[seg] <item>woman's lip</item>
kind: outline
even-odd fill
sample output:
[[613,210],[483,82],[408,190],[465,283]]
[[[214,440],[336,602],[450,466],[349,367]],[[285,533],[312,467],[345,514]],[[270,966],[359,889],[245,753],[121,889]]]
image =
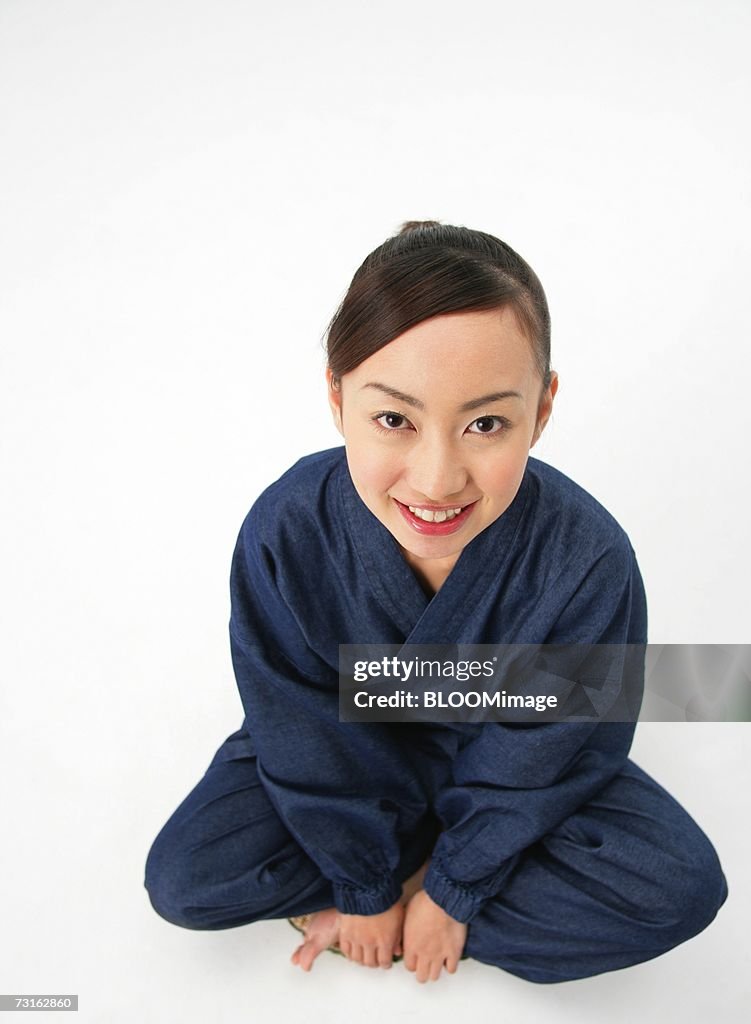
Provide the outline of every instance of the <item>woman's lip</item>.
[[[418,533],[430,536],[441,536],[453,533],[461,528],[469,517],[475,505],[479,499],[463,507],[461,513],[442,522],[428,522],[419,518],[410,511],[408,506],[397,499],[393,499],[406,522]],[[412,506],[416,508],[425,508],[426,506]],[[453,508],[460,507],[455,505],[447,508]],[[437,511],[435,507],[426,507]]]
[[400,502],[408,507],[417,508],[422,510],[437,511],[445,511],[452,510],[456,508],[465,508],[474,503],[475,502],[463,503],[459,503],[443,506],[428,505],[412,503],[406,503]]

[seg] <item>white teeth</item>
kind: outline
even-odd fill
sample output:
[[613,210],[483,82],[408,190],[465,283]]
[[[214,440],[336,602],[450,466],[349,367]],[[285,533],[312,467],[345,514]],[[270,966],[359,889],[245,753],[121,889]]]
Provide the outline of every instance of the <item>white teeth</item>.
[[442,522],[452,519],[462,511],[461,507],[453,509],[436,511],[416,508],[412,506],[408,506],[409,510],[416,516],[427,522]]

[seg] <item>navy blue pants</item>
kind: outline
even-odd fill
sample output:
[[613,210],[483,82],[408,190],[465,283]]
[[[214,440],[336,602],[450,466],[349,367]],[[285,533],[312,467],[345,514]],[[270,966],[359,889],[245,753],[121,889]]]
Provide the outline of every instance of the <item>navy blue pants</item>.
[[[681,805],[652,778],[629,759],[624,770],[592,800],[524,852],[499,892],[468,925],[465,955],[533,982],[553,983],[592,976],[652,959],[701,932],[713,919],[729,894],[727,884],[713,845]],[[294,916],[333,906],[332,886],[284,826],[257,776],[255,748],[242,728],[229,736],[217,751],[204,776],[174,812],[155,838],[147,856],[144,883],[152,906],[166,921],[190,929],[225,929],[257,921]],[[427,859],[440,832],[440,823],[434,817],[404,852],[397,877],[402,883]]]

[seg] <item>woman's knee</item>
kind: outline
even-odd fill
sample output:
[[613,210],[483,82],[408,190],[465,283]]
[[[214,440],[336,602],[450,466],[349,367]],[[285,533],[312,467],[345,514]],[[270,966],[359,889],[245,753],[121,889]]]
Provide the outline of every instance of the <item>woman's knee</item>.
[[675,921],[668,930],[676,945],[698,934],[712,922],[728,897],[728,885],[717,854],[709,840],[702,833],[702,838],[695,844],[691,858],[684,871],[676,874],[671,892],[675,908]]
[[158,915],[168,922],[183,928],[198,930],[211,930],[262,919],[269,900],[269,890],[249,882],[241,891],[236,887],[231,893],[218,876],[212,883],[198,867],[188,852],[176,852],[170,857],[161,857],[155,843],[150,852],[146,864],[144,883],[151,905]]
[[191,886],[190,879],[192,873],[189,858],[183,847],[173,841],[169,830],[165,828],[159,834],[152,844],[146,860],[144,876],[144,884],[152,907],[158,915],[170,923],[186,928],[202,927],[196,921],[191,911],[196,895],[194,882]]
[[185,928],[193,928],[200,927],[191,920],[189,913],[186,913],[185,901],[163,884],[161,879],[155,881],[153,877],[147,876],[144,883],[151,906],[158,915],[169,923]]
[[213,930],[280,916],[275,911],[294,897],[296,893],[315,884],[321,877],[315,866],[294,843],[272,845],[265,833],[255,835],[256,843],[245,842],[234,845],[215,843],[194,844],[179,828],[171,829],[168,823],[150,847],[145,866],[144,883],[153,909],[168,922],[189,929]]
[[[668,949],[696,935],[710,924],[727,898],[728,887],[717,853],[708,837],[680,803],[643,770],[629,761],[628,767],[604,794],[604,798],[592,802],[596,819],[607,818],[616,830],[613,835],[618,837],[616,862],[626,869],[619,891],[633,909],[625,912],[643,934],[641,938],[647,947]],[[622,820],[612,819],[611,802],[622,812]]]
[[713,921],[728,895],[727,882],[717,854],[709,839],[697,827],[691,839],[685,836],[685,846],[678,860],[675,856],[666,857],[655,872],[650,889],[655,898],[645,901],[644,913],[649,922],[649,938],[666,951],[700,933]]

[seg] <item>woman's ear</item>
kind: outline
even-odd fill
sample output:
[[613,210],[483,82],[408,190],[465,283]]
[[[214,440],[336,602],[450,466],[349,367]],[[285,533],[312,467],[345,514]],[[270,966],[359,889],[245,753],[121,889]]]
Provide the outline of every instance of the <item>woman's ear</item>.
[[327,396],[335,427],[342,436],[344,436],[342,414],[342,404],[341,381],[336,379],[331,369],[328,366],[325,373],[327,385]]
[[557,372],[551,370],[551,380],[549,385],[541,399],[538,410],[537,421],[530,445],[530,449],[537,443],[545,427],[552,412],[553,402],[558,389],[558,385],[559,381]]

